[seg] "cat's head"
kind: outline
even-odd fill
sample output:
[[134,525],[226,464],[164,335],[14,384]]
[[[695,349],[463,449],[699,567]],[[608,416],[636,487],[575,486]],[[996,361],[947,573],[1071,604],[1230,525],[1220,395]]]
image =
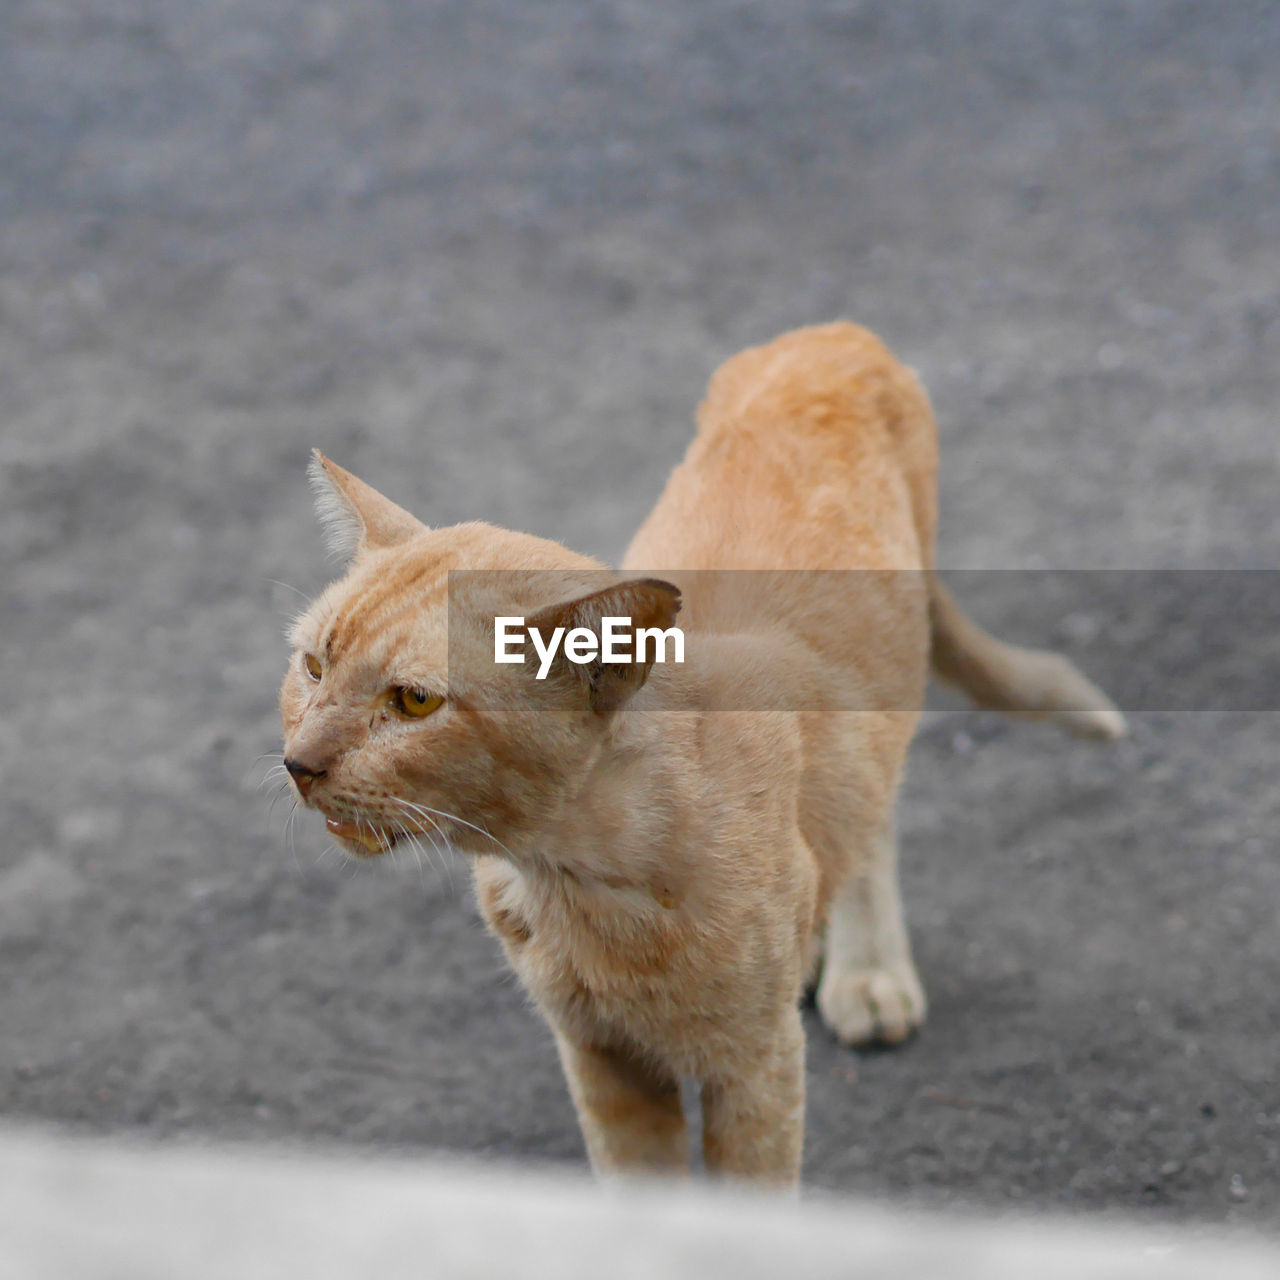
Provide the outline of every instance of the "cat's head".
[[545,823],[578,792],[607,742],[616,714],[645,683],[647,665],[573,664],[561,657],[540,681],[536,663],[499,663],[494,660],[494,619],[516,615],[548,635],[555,626],[599,628],[603,616],[631,616],[636,626],[670,627],[681,604],[675,587],[655,580],[619,580],[595,562],[548,541],[475,522],[434,531],[354,476],[317,454],[310,470],[319,515],[331,548],[348,561],[346,574],[321,594],[291,628],[294,651],[280,693],[286,767],[300,801],[324,814],[335,839],[358,857],[381,853],[406,836],[442,837],[465,851],[518,854]]

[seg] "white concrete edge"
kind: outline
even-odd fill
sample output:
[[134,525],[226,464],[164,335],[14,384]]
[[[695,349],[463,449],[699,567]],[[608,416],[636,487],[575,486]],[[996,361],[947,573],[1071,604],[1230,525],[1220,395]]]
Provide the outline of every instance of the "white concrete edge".
[[564,1171],[519,1169],[443,1159],[363,1158],[340,1154],[229,1146],[151,1145],[114,1139],[72,1138],[30,1129],[0,1131],[0,1276],[29,1280],[263,1277],[429,1277],[433,1280],[518,1277],[522,1280],[677,1280],[707,1276],[806,1280],[810,1277],[1081,1280],[1086,1277],[1164,1280],[1271,1280],[1280,1275],[1280,1245],[1254,1237],[1172,1228],[1096,1226],[1078,1220],[931,1215],[814,1196],[792,1200],[698,1185],[619,1184],[605,1188]]

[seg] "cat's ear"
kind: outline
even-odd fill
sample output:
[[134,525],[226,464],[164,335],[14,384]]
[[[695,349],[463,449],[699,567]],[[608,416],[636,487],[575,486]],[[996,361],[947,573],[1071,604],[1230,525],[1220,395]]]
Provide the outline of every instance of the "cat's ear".
[[[565,628],[565,637],[576,628],[586,628],[602,641],[597,652],[603,653],[603,619],[622,618],[631,619],[630,642],[624,646],[634,658],[637,632],[641,628],[666,632],[672,628],[681,607],[680,589],[666,581],[648,578],[622,581],[585,596],[550,606],[525,619],[527,627],[536,627],[543,637],[550,637],[558,626]],[[573,696],[583,696],[593,711],[604,716],[620,708],[644,685],[657,652],[666,653],[666,641],[654,636],[645,648],[645,661],[612,662],[600,656],[582,664],[568,660],[561,645],[556,658],[556,679],[570,687]],[[683,660],[683,637],[675,652]]]
[[417,519],[364,482],[326,458],[319,450],[315,450],[307,472],[314,496],[316,510],[330,554],[346,564],[361,552],[393,546],[425,531],[426,527]]

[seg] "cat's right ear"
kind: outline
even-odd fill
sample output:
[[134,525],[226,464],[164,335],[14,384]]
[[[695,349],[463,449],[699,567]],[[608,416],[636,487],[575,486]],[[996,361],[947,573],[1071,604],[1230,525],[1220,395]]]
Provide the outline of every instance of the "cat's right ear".
[[380,549],[400,544],[426,530],[425,525],[360,479],[332,462],[316,449],[307,470],[314,497],[316,511],[331,556],[347,564],[363,551]]

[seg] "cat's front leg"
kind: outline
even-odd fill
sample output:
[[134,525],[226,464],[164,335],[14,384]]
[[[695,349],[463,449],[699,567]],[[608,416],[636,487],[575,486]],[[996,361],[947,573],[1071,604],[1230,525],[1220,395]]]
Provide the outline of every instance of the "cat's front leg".
[[799,1182],[803,1141],[805,1096],[804,1067],[805,1040],[799,1010],[793,1006],[781,1013],[777,1027],[767,1044],[746,1046],[737,1060],[703,1080],[703,1146],[706,1168],[710,1174],[753,1181],[778,1187],[793,1187]]
[[593,1168],[598,1174],[634,1173],[687,1174],[689,1166],[688,1140],[678,1078],[662,1073],[623,1051],[585,1046],[558,1032],[557,1046]]

